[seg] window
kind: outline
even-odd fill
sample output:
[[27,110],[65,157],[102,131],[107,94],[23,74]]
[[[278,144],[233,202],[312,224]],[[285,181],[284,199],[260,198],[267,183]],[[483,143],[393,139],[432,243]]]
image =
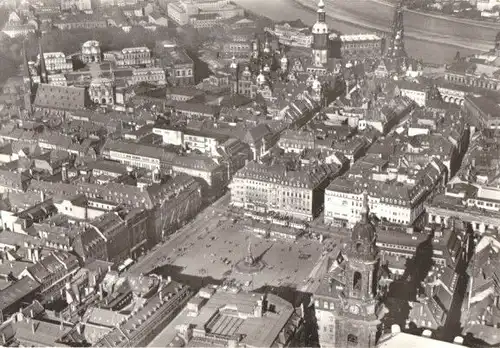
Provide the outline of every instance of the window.
[[352,334],[348,334],[347,338],[347,342],[349,346],[357,346],[358,344],[358,338],[357,336]]
[[353,290],[356,291],[361,291],[362,283],[362,276],[360,272],[354,272],[353,281]]

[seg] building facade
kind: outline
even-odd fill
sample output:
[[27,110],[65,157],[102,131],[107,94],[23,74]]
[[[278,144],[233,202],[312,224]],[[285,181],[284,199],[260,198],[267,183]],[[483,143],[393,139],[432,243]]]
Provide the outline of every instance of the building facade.
[[363,34],[359,35],[340,35],[340,43],[341,57],[344,59],[355,59],[372,58],[379,57],[383,52],[383,45],[382,38],[376,35],[370,34]]
[[152,64],[152,60],[151,53],[150,49],[146,47],[133,47],[127,48],[122,49],[123,60],[123,64],[127,66],[133,66],[137,65],[148,66]]
[[313,168],[305,168],[295,171],[289,171],[283,166],[270,166],[251,161],[242,169],[236,173],[229,187],[231,191],[231,205],[252,211],[263,212],[275,212],[295,219],[311,221],[320,212],[323,201],[323,189],[334,176],[338,174],[338,168],[333,165],[323,165]]
[[352,179],[344,179],[339,178],[333,182],[325,191],[325,209],[324,222],[330,224],[336,224],[351,227],[359,221],[359,215],[363,197],[363,186],[368,188],[368,199],[370,207],[370,212],[379,218],[396,224],[411,225],[420,217],[424,210],[424,202],[429,193],[428,188],[422,185],[412,185],[400,183],[395,185],[381,181],[370,180],[363,182],[359,182]]

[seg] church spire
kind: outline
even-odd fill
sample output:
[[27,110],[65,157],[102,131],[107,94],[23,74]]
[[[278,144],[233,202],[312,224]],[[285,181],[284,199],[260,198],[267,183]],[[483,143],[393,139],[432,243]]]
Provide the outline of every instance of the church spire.
[[40,59],[39,63],[40,73],[40,83],[46,83],[48,82],[47,75],[47,71],[45,61],[44,54],[41,42],[41,38],[39,41],[39,55]]
[[26,41],[24,39],[23,44],[23,69],[24,77],[27,78],[31,78],[31,76],[29,68],[27,53],[26,45]]
[[326,13],[324,7],[325,9],[325,5],[323,0],[319,0],[317,14],[318,12],[318,22],[325,22],[326,20]]
[[29,67],[27,55],[26,44],[23,40],[23,67],[24,73],[23,71],[24,97],[24,103],[25,109],[30,115],[32,111],[33,83],[31,73]]
[[361,222],[364,223],[368,223],[369,221],[369,211],[368,198],[368,194],[367,190],[364,190],[363,195],[363,205],[361,211]]

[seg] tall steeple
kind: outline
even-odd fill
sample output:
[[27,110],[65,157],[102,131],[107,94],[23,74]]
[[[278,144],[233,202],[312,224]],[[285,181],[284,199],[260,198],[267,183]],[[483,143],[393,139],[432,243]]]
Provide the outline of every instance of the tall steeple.
[[403,0],[401,0],[398,4],[395,9],[393,22],[391,28],[391,35],[387,51],[387,57],[393,59],[406,58],[407,56],[404,45],[404,32],[403,9]]
[[326,15],[325,8],[324,10],[325,5],[323,0],[320,0],[318,4],[318,11],[317,9],[318,17],[318,22],[326,22]]
[[361,211],[361,222],[366,224],[367,223],[369,222],[369,211],[368,198],[368,194],[366,190],[363,193],[363,205]]
[[318,66],[322,65],[327,63],[328,59],[329,43],[329,30],[328,26],[326,22],[326,13],[324,9],[325,5],[323,0],[320,0],[318,4],[318,8],[317,12],[318,16],[317,21],[312,28],[313,41],[312,46],[312,52],[314,64]]
[[41,42],[41,38],[39,41],[39,55],[40,59],[39,63],[40,73],[40,83],[46,83],[48,82],[47,71],[45,61],[44,54]]
[[25,109],[28,113],[32,113],[32,104],[33,84],[31,73],[29,67],[27,55],[26,44],[23,40],[23,76],[24,98],[24,103]]
[[26,43],[27,42],[23,41],[23,69],[24,79],[28,79],[31,80],[31,74],[29,68],[28,60],[27,56]]

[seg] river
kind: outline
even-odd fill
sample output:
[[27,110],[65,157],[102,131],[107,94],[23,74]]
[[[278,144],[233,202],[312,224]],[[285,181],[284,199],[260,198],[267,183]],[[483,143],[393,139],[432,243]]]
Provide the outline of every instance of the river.
[[[463,55],[468,55],[493,47],[493,41],[497,31],[500,31],[500,26],[495,24],[468,23],[431,16],[412,11],[406,11],[404,19],[405,27],[405,46],[409,55],[415,58],[421,58],[426,62],[440,64],[451,61],[458,50]],[[366,33],[389,29],[394,11],[392,6],[377,1],[367,0],[325,0],[325,6],[328,17],[327,21],[331,29],[347,34]],[[238,4],[251,11],[278,21],[301,19],[305,23],[311,25],[317,20],[315,11],[304,6],[315,6],[318,0],[233,0]]]

